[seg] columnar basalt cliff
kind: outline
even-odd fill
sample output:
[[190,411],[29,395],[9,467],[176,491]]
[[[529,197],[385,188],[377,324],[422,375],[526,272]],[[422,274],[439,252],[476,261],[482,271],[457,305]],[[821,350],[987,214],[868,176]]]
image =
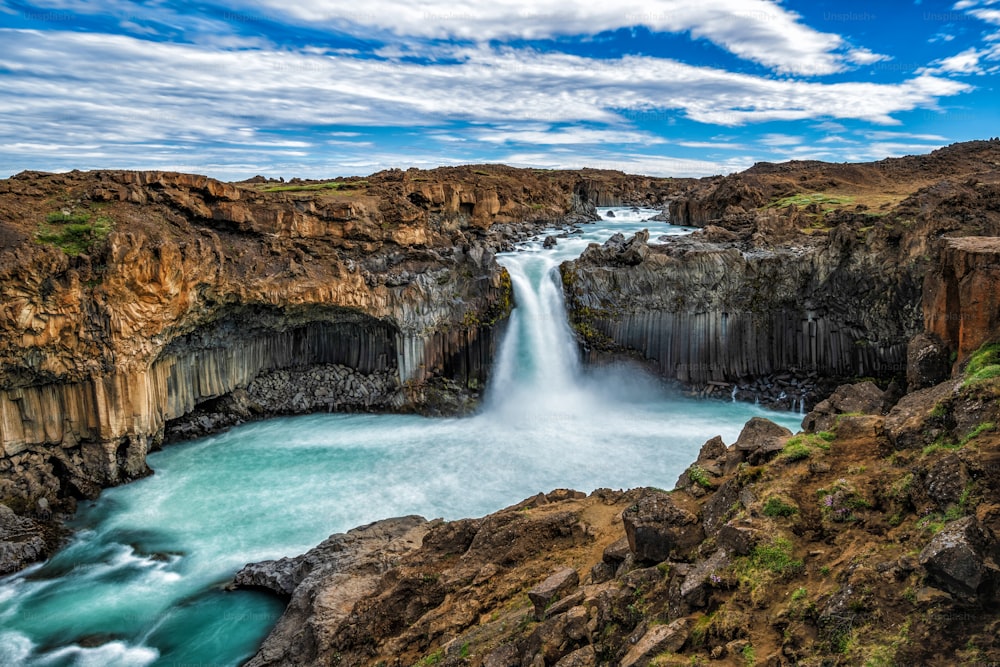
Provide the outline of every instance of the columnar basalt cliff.
[[872,377],[904,383],[908,341],[925,330],[936,334],[963,359],[996,332],[995,300],[990,295],[997,285],[995,242],[984,237],[1000,233],[1000,141],[959,144],[925,156],[904,158],[865,165],[833,165],[815,162],[758,165],[742,174],[699,182],[670,202],[671,222],[703,227],[687,238],[646,236],[590,247],[579,260],[562,265],[562,276],[572,319],[587,357],[595,361],[607,352],[628,352],[647,359],[660,374],[698,388],[763,400],[782,407],[814,403],[824,393],[815,383],[822,378]]
[[[455,413],[469,409],[483,386],[513,296],[509,279],[491,253],[543,227],[593,218],[590,188],[609,179],[603,191],[644,190],[649,181],[606,172],[548,172],[486,166],[383,172],[365,178],[286,182],[257,178],[236,185],[194,175],[160,172],[23,173],[0,183],[0,498],[36,514],[71,507],[74,500],[147,473],[145,454],[168,437],[188,437],[256,416],[316,410],[356,409]],[[33,505],[44,498],[44,512]]]

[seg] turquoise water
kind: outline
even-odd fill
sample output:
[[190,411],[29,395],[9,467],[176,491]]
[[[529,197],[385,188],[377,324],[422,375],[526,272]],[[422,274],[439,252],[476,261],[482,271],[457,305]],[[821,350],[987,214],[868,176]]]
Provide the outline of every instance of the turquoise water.
[[672,486],[706,439],[718,434],[731,443],[748,417],[764,414],[794,429],[800,416],[769,413],[746,404],[692,400],[674,395],[633,367],[586,372],[579,366],[551,268],[614,232],[650,228],[654,235],[686,231],[641,220],[650,213],[615,209],[616,215],[544,251],[539,240],[500,258],[512,274],[518,302],[494,369],[494,378],[481,414],[460,420],[391,415],[316,415],[268,420],[169,448],[148,457],[154,476],[105,492],[98,501],[82,505],[73,525],[78,530],[70,544],[44,564],[0,581],[0,665],[234,665],[251,656],[282,610],[280,602],[258,593],[222,589],[245,562],[302,553],[330,535],[381,518],[413,513],[450,519],[489,513],[538,492],[563,486],[588,491],[601,487]]

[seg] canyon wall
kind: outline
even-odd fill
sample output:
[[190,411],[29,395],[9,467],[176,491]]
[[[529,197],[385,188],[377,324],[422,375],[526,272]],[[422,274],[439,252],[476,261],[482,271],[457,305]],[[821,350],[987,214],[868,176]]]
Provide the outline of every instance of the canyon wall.
[[1000,141],[985,141],[951,146],[933,153],[858,165],[813,162],[763,163],[739,174],[685,183],[669,200],[670,222],[702,228],[687,237],[657,237],[657,223],[651,221],[650,234],[590,247],[579,260],[562,265],[562,275],[571,319],[586,358],[594,363],[621,353],[639,357],[662,376],[682,382],[703,394],[732,395],[787,409],[815,403],[827,389],[816,382],[865,377],[905,382],[908,341],[925,331],[938,336],[945,352],[954,351],[959,364],[997,332],[998,254],[995,235],[1000,233]]
[[[696,387],[712,383],[737,384],[751,378],[788,373],[797,378],[891,376],[905,369],[907,340],[920,328],[919,281],[903,269],[892,274],[878,273],[867,256],[829,247],[742,250],[730,244],[708,242],[698,234],[661,245],[649,245],[643,236],[589,248],[578,261],[563,264],[562,275],[573,322],[589,357],[596,358],[606,352],[634,351],[644,358],[662,375]],[[788,385],[786,408],[808,392]]]
[[255,180],[233,184],[195,175],[155,172],[23,173],[0,184],[0,500],[30,509],[38,498],[57,510],[102,489],[147,474],[145,455],[168,437],[186,437],[252,417],[316,410],[352,409],[454,413],[469,410],[482,390],[513,298],[509,277],[491,253],[548,226],[593,217],[587,187],[578,174],[487,167],[396,171],[330,182]]

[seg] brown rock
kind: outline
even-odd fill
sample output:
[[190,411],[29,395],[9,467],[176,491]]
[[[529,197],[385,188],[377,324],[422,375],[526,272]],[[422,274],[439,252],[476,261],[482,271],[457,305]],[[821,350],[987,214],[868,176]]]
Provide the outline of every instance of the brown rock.
[[597,663],[597,657],[593,645],[587,645],[564,656],[556,663],[555,667],[595,667]]
[[752,528],[734,523],[731,521],[722,526],[716,537],[717,544],[722,548],[733,554],[743,556],[748,555],[759,540],[758,531]]
[[802,428],[808,432],[813,432],[831,430],[838,425],[838,415],[849,413],[869,415],[881,413],[885,397],[884,392],[877,387],[873,382],[867,381],[859,383],[840,385],[828,398],[815,405],[812,411],[803,419]]
[[528,596],[534,606],[535,617],[539,620],[544,619],[547,607],[567,594],[579,585],[579,574],[572,568],[562,568],[549,576],[540,584],[529,590]]
[[639,640],[628,652],[620,663],[620,667],[644,667],[650,664],[653,658],[664,652],[676,652],[683,646],[688,636],[688,620],[684,617],[665,625],[655,625],[649,628]]
[[744,453],[746,460],[752,464],[757,465],[768,460],[783,449],[786,438],[792,435],[790,430],[764,418],[758,417],[753,417],[746,423],[734,445],[736,450]]
[[720,436],[715,436],[704,444],[701,448],[697,459],[699,463],[708,463],[725,456],[728,449]]
[[683,552],[697,545],[705,537],[695,515],[677,506],[666,493],[653,492],[644,496],[634,505],[623,512],[623,521],[630,548],[638,560],[648,562],[657,563],[667,559],[672,553]]
[[957,388],[957,381],[949,380],[936,386],[911,393],[902,398],[885,418],[884,429],[894,449],[919,448],[934,441],[945,430],[934,414],[941,404],[951,399]]

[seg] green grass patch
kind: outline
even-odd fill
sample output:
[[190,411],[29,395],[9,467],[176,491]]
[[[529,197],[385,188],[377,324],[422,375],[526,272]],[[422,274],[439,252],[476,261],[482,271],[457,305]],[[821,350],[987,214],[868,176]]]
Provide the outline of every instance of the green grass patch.
[[788,517],[798,513],[799,509],[794,503],[787,502],[779,496],[771,496],[765,503],[763,510],[763,515],[771,517]]
[[776,537],[769,543],[756,546],[749,556],[750,562],[754,567],[766,570],[780,575],[797,573],[804,567],[801,560],[792,558],[792,543],[784,538]]
[[996,424],[993,422],[983,422],[960,440],[959,447],[964,446],[974,439],[986,432],[990,432],[996,430]]
[[89,253],[107,237],[113,227],[113,221],[107,216],[95,216],[88,211],[74,213],[54,212],[47,215],[46,220],[36,231],[35,237],[38,242],[55,246],[67,254],[73,256]]
[[687,471],[688,476],[693,482],[702,487],[707,489],[712,488],[712,483],[706,470],[697,464],[692,464]]
[[262,189],[263,192],[293,192],[330,190],[335,191],[343,189],[354,189],[367,186],[367,180],[359,181],[338,181],[309,184],[296,184],[272,186]]
[[780,460],[795,461],[806,459],[819,452],[829,451],[831,442],[836,436],[833,432],[825,431],[812,434],[801,433],[790,438],[787,442],[779,455]]
[[802,193],[781,198],[770,203],[766,208],[786,208],[792,205],[802,208],[815,204],[819,204],[824,212],[829,212],[834,210],[839,206],[848,205],[854,203],[854,198],[849,196],[840,196],[830,195],[821,192],[819,193]]
[[992,379],[1000,377],[1000,343],[985,344],[972,354],[965,369],[965,378],[963,387],[980,383]]

